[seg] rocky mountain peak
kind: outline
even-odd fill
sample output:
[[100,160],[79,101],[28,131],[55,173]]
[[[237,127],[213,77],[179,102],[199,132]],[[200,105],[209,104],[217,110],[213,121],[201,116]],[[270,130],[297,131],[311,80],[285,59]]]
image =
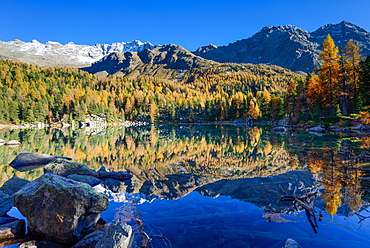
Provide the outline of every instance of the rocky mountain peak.
[[321,46],[321,45],[328,34],[333,38],[339,48],[344,48],[346,43],[351,39],[355,41],[359,45],[363,51],[363,55],[370,55],[370,33],[364,29],[356,25],[346,21],[343,21],[337,24],[329,24],[322,27],[311,33],[312,39],[311,41],[317,43]]
[[309,34],[309,32],[296,26],[292,25],[285,25],[281,26],[270,26],[264,27],[259,31],[257,33],[261,32],[262,33],[266,33],[281,32],[285,32],[295,34],[301,34],[299,33],[305,34]]
[[173,70],[179,71],[184,71],[202,67],[208,67],[219,63],[207,60],[197,56],[180,46],[172,44],[167,45],[159,46],[151,50],[149,49],[145,49],[139,52],[133,52],[119,53],[115,52],[108,55],[83,70],[85,70],[91,73],[99,73],[104,71],[110,74],[121,74],[134,76],[139,75],[153,75],[154,71],[156,75],[160,70],[165,74],[172,74]]
[[328,24],[323,26],[319,28],[314,32],[313,33],[325,31],[326,32],[334,32],[332,33],[338,32],[342,32],[348,30],[350,30],[355,32],[357,31],[362,32],[366,32],[367,31],[358,26],[347,21],[343,21],[337,24]]
[[296,26],[292,25],[286,25],[282,26],[268,26],[263,28],[250,38],[253,39],[259,39],[257,40],[268,38],[273,38],[275,39],[279,37],[289,37],[289,39],[297,41],[305,41],[309,39],[311,34],[307,31]]
[[337,24],[329,24],[321,27],[312,33],[313,36],[317,38],[322,38],[322,36],[327,36],[327,34],[329,34],[333,37],[340,37],[338,38],[350,36],[354,34],[369,35],[369,33],[364,29],[358,26],[346,21],[343,21]]
[[195,53],[204,53],[209,51],[214,50],[218,48],[216,45],[210,44],[209,45],[200,47],[197,49]]
[[234,42],[228,45],[210,49],[206,49],[206,47],[201,47],[194,53],[202,57],[220,62],[253,63],[259,63],[272,64],[280,66],[296,71],[312,72],[320,64],[319,57],[320,47],[327,35],[330,34],[340,48],[343,48],[347,42],[352,39],[358,43],[363,51],[363,55],[370,55],[370,33],[363,29],[347,21],[342,21],[341,23],[326,25],[311,33],[294,25],[274,26],[269,26],[265,27],[249,38]]

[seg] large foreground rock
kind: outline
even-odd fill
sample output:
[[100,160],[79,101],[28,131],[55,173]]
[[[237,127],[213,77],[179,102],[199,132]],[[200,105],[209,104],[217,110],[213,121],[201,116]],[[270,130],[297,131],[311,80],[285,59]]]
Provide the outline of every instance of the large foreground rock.
[[103,236],[95,246],[95,248],[125,248],[130,247],[132,240],[132,227],[117,220],[112,223],[108,229],[103,235]]
[[108,197],[103,194],[99,193],[87,184],[68,179],[54,174],[46,173],[19,191],[13,196],[14,204],[27,219],[29,223],[29,232],[35,234],[39,235],[47,239],[63,243],[67,243],[75,241],[83,236],[82,232],[90,230],[96,223],[100,216],[100,213],[108,208]]

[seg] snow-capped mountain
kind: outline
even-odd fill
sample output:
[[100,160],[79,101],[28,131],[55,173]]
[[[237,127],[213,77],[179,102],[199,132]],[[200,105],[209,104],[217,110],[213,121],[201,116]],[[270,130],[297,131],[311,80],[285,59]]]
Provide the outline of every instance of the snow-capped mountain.
[[97,61],[113,52],[138,52],[147,49],[152,49],[156,47],[149,42],[143,42],[136,40],[129,42],[119,42],[111,44],[97,44],[93,46],[87,45],[78,45],[71,42],[64,45],[57,42],[49,41],[45,43],[41,43],[36,40],[29,42],[25,42],[17,40],[6,42],[0,40],[0,55],[16,59],[21,61],[44,66],[63,65],[78,66],[87,65]]

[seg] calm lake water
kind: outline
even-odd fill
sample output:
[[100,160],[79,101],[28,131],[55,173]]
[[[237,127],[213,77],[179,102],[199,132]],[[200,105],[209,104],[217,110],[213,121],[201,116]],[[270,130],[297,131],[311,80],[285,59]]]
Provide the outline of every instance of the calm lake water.
[[[42,169],[25,172],[16,171],[7,165],[21,152],[42,153],[70,157],[75,161],[84,163],[94,170],[104,166],[111,170],[126,170],[133,175],[132,180],[106,188],[97,185],[97,190],[107,193],[111,199],[108,210],[102,213],[102,218],[108,222],[118,218],[134,226],[135,246],[139,247],[143,244],[152,247],[282,247],[288,238],[293,238],[303,247],[368,247],[370,240],[369,174],[352,168],[368,166],[367,161],[352,158],[369,151],[370,140],[365,137],[358,138],[329,135],[318,136],[305,133],[277,134],[267,129],[208,125],[160,125],[143,128],[109,128],[101,130],[78,129],[18,130],[0,132],[0,139],[21,141],[21,145],[13,148],[0,146],[0,158],[1,184],[15,175],[32,181],[43,174]],[[279,201],[285,190],[287,195],[308,196],[301,199],[304,204],[295,204],[291,201]]]

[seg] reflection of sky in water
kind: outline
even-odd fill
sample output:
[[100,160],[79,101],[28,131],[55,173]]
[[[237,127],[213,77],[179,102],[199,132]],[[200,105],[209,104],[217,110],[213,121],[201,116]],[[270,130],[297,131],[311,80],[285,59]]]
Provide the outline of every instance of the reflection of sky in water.
[[[318,223],[318,234],[314,234],[303,211],[298,215],[282,216],[287,220],[293,221],[284,223],[267,222],[262,216],[264,212],[253,204],[233,199],[226,196],[220,196],[216,198],[204,197],[197,192],[193,192],[179,200],[155,200],[151,203],[144,203],[136,206],[147,233],[153,236],[157,235],[166,237],[168,241],[160,239],[153,239],[153,247],[166,247],[170,244],[175,247],[282,247],[288,238],[293,238],[303,247],[366,247],[370,241],[370,220],[366,220],[359,226],[357,216],[348,217],[338,216],[332,217],[324,212],[324,220]],[[115,209],[124,204],[111,202],[109,210],[103,213],[102,217],[107,221],[112,221]]]
[[[104,131],[104,135],[87,135],[81,130],[75,130],[70,132],[55,130],[49,133],[44,130],[28,130],[3,133],[3,139],[19,139],[22,143],[21,147],[10,149],[1,145],[0,149],[3,177],[2,183],[14,175],[7,165],[20,151],[35,152],[71,157],[76,161],[87,164],[94,169],[98,169],[102,165],[110,166],[115,170],[120,170],[123,166],[134,174],[134,179],[124,192],[136,192],[136,194],[110,194],[111,198],[118,202],[110,202],[109,210],[102,213],[103,218],[108,222],[112,221],[117,213],[122,220],[135,224],[134,210],[137,210],[148,234],[164,236],[169,240],[153,240],[153,247],[282,247],[287,238],[294,238],[303,247],[367,247],[370,240],[370,218],[360,224],[357,216],[344,217],[341,213],[348,213],[345,199],[341,199],[342,206],[338,208],[338,214],[333,217],[324,212],[324,220],[318,223],[318,234],[314,234],[304,211],[298,215],[282,216],[287,220],[297,222],[277,223],[269,223],[262,217],[264,209],[280,211],[286,206],[290,207],[292,202],[281,202],[276,205],[280,195],[279,184],[286,188],[289,182],[298,187],[302,181],[306,187],[314,186],[314,181],[306,165],[308,152],[312,147],[316,152],[328,147],[338,151],[343,148],[358,149],[360,143],[347,141],[333,135],[318,137],[307,134],[276,134],[261,130],[230,127],[198,126],[182,126],[175,129],[172,124],[155,129],[142,130],[108,129]],[[43,174],[41,170],[37,172],[15,174],[28,180],[32,180]],[[326,160],[314,160],[322,163],[322,175],[330,171]],[[316,202],[316,210],[325,209],[325,202],[321,199]],[[124,203],[133,200],[141,204],[134,207]],[[199,192],[208,196],[222,195],[217,198],[203,197]],[[343,192],[343,188],[339,187],[334,193]],[[164,197],[177,200],[165,200],[155,199]],[[363,216],[370,216],[369,212],[363,212]],[[318,158],[323,158],[326,153],[322,153]],[[299,164],[297,157],[304,161]],[[333,179],[333,186],[338,183]],[[369,198],[366,193],[364,200]]]

